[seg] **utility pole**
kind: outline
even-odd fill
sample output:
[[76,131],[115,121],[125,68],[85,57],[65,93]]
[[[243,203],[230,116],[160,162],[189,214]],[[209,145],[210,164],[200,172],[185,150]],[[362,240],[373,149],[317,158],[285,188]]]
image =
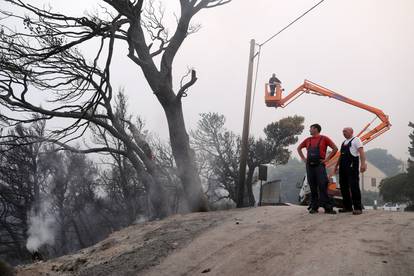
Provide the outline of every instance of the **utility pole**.
[[240,161],[239,174],[239,178],[237,190],[237,207],[239,208],[244,207],[245,180],[246,174],[246,169],[248,149],[249,128],[250,122],[251,93],[252,91],[253,70],[254,60],[255,41],[253,38],[250,42],[250,50],[248,67],[248,71],[246,91],[243,128],[241,146]]

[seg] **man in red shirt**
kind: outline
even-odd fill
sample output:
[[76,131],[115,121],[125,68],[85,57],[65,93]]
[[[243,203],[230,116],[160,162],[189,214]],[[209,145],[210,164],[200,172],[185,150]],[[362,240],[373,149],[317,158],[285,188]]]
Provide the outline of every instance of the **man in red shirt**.
[[[328,196],[327,190],[329,181],[327,175],[325,164],[328,161],[335,155],[338,150],[337,146],[332,141],[329,137],[320,135],[321,127],[319,124],[314,124],[310,126],[310,131],[311,137],[306,138],[298,147],[297,150],[300,157],[306,164],[307,180],[311,190],[310,214],[317,213],[319,207],[323,207],[325,209],[325,213],[332,214],[336,214]],[[328,157],[326,159],[326,154],[328,145],[332,150]],[[307,150],[307,155],[306,159],[302,151],[305,147]]]

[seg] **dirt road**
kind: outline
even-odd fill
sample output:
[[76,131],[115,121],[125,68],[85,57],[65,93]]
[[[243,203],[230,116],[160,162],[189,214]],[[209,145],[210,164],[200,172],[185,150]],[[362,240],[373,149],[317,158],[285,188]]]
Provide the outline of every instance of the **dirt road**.
[[313,215],[307,214],[306,209],[298,206],[280,206],[216,212],[172,217],[164,221],[130,227],[114,234],[106,240],[75,255],[63,257],[52,262],[43,263],[21,269],[18,275],[85,275],[408,275],[414,275],[414,213],[368,211],[359,217],[349,214],[327,215],[321,213]]

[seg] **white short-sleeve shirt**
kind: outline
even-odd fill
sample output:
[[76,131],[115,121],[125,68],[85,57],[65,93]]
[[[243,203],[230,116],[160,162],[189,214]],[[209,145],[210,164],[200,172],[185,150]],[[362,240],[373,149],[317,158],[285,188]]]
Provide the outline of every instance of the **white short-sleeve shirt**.
[[362,147],[363,147],[363,145],[359,137],[353,137],[349,139],[347,139],[344,141],[344,145],[348,145],[349,141],[353,140],[352,141],[350,148],[350,151],[352,155],[356,157],[360,155],[359,154],[358,149]]

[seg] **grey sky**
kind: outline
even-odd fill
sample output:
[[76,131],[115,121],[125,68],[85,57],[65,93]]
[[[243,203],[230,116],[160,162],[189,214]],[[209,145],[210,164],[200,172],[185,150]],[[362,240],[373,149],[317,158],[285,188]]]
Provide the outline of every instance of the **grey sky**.
[[[272,121],[294,114],[305,116],[306,130],[300,139],[308,135],[307,129],[310,123],[318,122],[322,125],[324,134],[330,135],[338,145],[342,140],[341,130],[345,126],[352,126],[357,131],[373,118],[372,114],[330,99],[307,95],[301,97],[285,109],[268,108],[263,104],[264,84],[274,71],[282,82],[286,92],[291,91],[308,79],[351,98],[379,108],[389,115],[393,125],[390,131],[367,145],[367,149],[375,147],[387,148],[394,155],[405,160],[408,156],[408,120],[414,121],[414,93],[412,84],[414,80],[414,0],[326,0],[322,5],[264,47],[262,52],[251,129],[253,135],[262,135],[263,128]],[[228,128],[241,134],[246,80],[249,42],[252,37],[260,43],[317,2],[308,0],[275,1],[271,0],[234,0],[231,4],[214,9],[205,10],[195,17],[194,22],[202,24],[202,29],[187,39],[178,55],[175,64],[176,82],[188,67],[196,67],[199,79],[183,102],[188,130],[194,127],[201,112],[217,112],[226,115]],[[113,82],[115,86],[124,86],[129,97],[131,110],[146,119],[148,129],[166,138],[168,133],[162,108],[150,91],[138,68],[127,59],[125,45],[120,44],[114,64]],[[95,8],[97,0],[48,1],[38,0],[32,2],[39,3],[50,2],[53,9],[78,14]],[[164,1],[170,13],[174,9],[176,1]],[[95,50],[91,47],[84,50],[86,54]]]

